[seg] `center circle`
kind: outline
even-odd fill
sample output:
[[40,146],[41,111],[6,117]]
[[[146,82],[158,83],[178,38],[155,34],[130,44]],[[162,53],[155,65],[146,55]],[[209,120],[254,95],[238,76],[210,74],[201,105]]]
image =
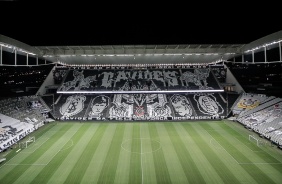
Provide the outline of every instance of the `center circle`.
[[160,148],[161,150],[161,145],[159,141],[148,138],[132,138],[134,139],[129,139],[122,142],[121,146],[124,150],[132,153],[141,154],[151,153],[159,150]]

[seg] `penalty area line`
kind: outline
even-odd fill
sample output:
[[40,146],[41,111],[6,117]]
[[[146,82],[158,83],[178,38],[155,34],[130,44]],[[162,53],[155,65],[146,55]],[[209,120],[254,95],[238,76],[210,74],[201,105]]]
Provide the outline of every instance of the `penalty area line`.
[[227,150],[215,139],[214,138],[209,132],[205,130],[217,144],[230,156],[238,165],[239,163]]

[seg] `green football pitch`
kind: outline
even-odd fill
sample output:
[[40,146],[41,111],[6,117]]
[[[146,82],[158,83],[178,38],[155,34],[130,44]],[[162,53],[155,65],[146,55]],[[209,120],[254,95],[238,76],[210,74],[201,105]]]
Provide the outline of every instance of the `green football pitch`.
[[116,183],[125,184],[152,184],[157,183],[164,184],[168,183],[179,184],[201,184],[206,183],[251,184],[262,183],[260,184],[282,183],[282,151],[268,142],[259,146],[253,141],[249,141],[249,135],[259,136],[248,130],[238,123],[230,121],[194,121],[192,122],[57,122],[47,124],[26,137],[35,136],[35,142],[31,143],[25,148],[16,146],[0,154],[1,158],[5,157],[6,161],[0,163],[0,184],[7,184],[17,183],[22,184],[43,184],[47,183],[54,184],[87,184],[105,183],[112,184]]

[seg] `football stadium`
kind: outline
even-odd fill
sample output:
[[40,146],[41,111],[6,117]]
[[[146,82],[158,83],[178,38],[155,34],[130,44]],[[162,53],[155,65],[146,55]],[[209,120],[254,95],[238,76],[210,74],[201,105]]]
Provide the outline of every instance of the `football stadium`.
[[160,183],[187,184],[219,183],[274,184],[282,183],[282,63],[282,30],[244,44],[190,44],[126,45],[82,45],[34,46],[5,35],[0,35],[0,73],[1,77],[0,110],[0,184],[44,183],[108,183],[149,184]]

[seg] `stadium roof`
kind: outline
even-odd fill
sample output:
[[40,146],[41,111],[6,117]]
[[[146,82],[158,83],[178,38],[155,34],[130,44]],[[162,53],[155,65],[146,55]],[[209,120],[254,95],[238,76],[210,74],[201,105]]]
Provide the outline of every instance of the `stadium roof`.
[[11,52],[17,51],[20,54],[28,54],[46,58],[46,60],[53,62],[62,62],[68,64],[125,64],[146,63],[150,64],[159,63],[170,63],[174,64],[179,63],[208,63],[217,62],[221,60],[227,60],[248,51],[253,51],[260,50],[266,47],[269,48],[279,46],[275,43],[281,42],[282,38],[282,31],[278,31],[247,44],[184,44],[150,45],[94,45],[46,46],[31,46],[9,37],[0,34],[0,42],[2,45],[2,49]]
[[54,57],[59,60],[63,62],[74,64],[78,62],[84,64],[98,63],[99,64],[108,63],[112,64],[119,63],[129,64],[130,63],[200,63],[209,63],[223,58],[224,57],[229,57],[233,54],[239,52],[244,45],[236,44],[233,45],[229,44],[216,45],[207,44],[199,45],[195,44],[191,45],[181,44],[183,45],[112,45],[90,46],[57,46],[39,47],[35,47],[42,55]]
[[[124,9],[120,7],[108,8],[108,1],[105,7],[84,2],[55,4],[51,3],[19,2],[17,3],[1,3],[3,17],[1,21],[0,42],[11,45],[11,48],[2,48],[10,51],[24,54],[29,53],[39,57],[43,57],[52,62],[62,62],[72,64],[90,64],[165,63],[209,63],[232,58],[247,51],[281,39],[281,26],[278,22],[264,21],[259,24],[255,24],[251,21],[247,21],[245,13],[231,11],[230,6],[224,8],[221,2],[220,4],[203,10],[201,1],[198,6],[191,4],[188,10],[186,4],[177,3],[174,13],[172,7],[174,3],[169,3],[169,9],[162,9],[159,5],[153,8],[145,3],[146,7],[138,10],[139,5],[131,7],[127,3]],[[271,10],[271,18],[280,16],[274,16],[275,12]],[[185,11],[179,9],[183,5]],[[264,14],[266,8],[264,4]],[[234,20],[231,15],[235,15]],[[234,7],[236,3],[231,5]]]

